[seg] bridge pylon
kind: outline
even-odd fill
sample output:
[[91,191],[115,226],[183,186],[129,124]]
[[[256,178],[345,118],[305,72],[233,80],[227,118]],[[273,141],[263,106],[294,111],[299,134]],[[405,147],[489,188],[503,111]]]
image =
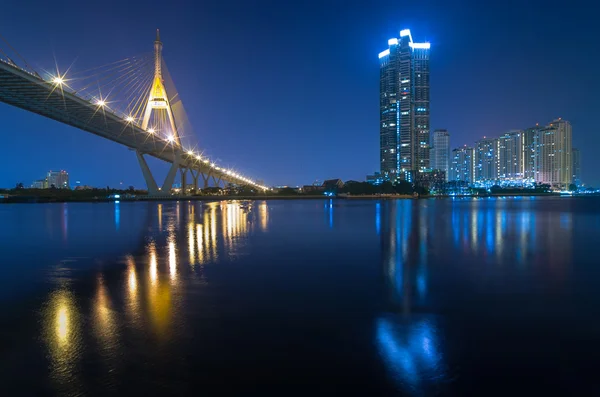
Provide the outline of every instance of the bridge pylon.
[[[159,30],[157,29],[154,45],[154,75],[141,126],[142,130],[166,134],[168,139],[174,147],[181,147],[180,138],[168,95],[164,85],[164,80],[162,76],[162,43],[160,39]],[[164,182],[161,189],[159,188],[144,158],[143,153],[137,152],[137,155],[148,190],[149,195],[154,196],[160,196],[169,195],[180,165],[180,158],[176,156]],[[182,191],[185,195],[185,176],[182,172]],[[153,119],[155,125],[151,124],[151,119]]]

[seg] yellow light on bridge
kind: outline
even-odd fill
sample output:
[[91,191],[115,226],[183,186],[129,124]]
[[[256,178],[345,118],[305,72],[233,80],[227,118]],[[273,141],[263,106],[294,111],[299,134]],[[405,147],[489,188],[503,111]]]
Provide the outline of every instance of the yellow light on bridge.
[[107,103],[103,100],[98,100],[96,104],[101,107],[104,107],[106,104]]
[[167,138],[167,140],[168,142],[173,143],[175,139],[174,139],[173,135],[169,135]]
[[59,76],[53,78],[52,82],[57,85],[62,85],[64,82],[64,80]]
[[128,116],[126,119],[127,122],[133,122],[134,120],[135,119],[131,116]]
[[147,132],[151,134],[154,134],[155,133],[155,129],[154,128],[150,128]]
[[215,167],[215,163],[211,163],[210,166],[214,168]]
[[[198,160],[202,160],[201,156],[199,155],[197,155],[196,158]],[[207,160],[204,161],[207,162]]]
[[190,151],[187,152],[188,155],[193,156],[194,154],[194,152],[190,150]]

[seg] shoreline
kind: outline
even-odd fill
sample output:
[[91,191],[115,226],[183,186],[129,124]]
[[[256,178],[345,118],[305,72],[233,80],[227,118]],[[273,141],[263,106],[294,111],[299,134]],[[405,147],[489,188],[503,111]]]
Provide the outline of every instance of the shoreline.
[[598,197],[600,194],[588,194],[562,195],[558,193],[508,193],[504,194],[492,194],[484,196],[461,195],[429,196],[395,195],[357,195],[339,196],[309,195],[287,196],[179,196],[156,197],[140,196],[130,198],[126,197],[118,199],[110,198],[98,198],[94,197],[90,198],[80,198],[76,197],[58,198],[27,196],[13,196],[5,197],[0,199],[0,204],[34,204],[57,203],[97,203],[120,202],[154,202],[177,201],[210,201],[237,200],[329,200],[333,199],[340,200],[387,200],[410,199],[442,199],[465,198],[475,198],[479,199],[486,198],[511,197]]

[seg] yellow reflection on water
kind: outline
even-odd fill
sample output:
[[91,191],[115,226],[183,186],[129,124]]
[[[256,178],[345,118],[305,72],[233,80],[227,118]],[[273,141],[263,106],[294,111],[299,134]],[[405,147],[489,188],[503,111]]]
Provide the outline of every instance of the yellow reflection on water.
[[158,279],[157,259],[156,248],[156,247],[153,241],[152,243],[148,244],[149,262],[149,274],[151,285],[157,284],[156,283]]
[[62,288],[50,294],[47,301],[44,306],[42,315],[43,319],[43,330],[44,340],[47,346],[51,365],[50,369],[51,373],[51,377],[61,382],[74,382],[76,374],[75,369],[83,348],[81,333],[80,315],[79,315],[74,296],[67,288]]
[[113,357],[116,352],[116,347],[115,343],[118,335],[118,331],[114,313],[108,292],[102,276],[101,274],[97,279],[97,289],[95,298],[93,302],[93,323],[94,331],[98,338],[103,352],[107,353]]
[[168,247],[169,253],[169,263],[170,277],[172,281],[175,281],[177,276],[177,264],[175,240],[174,233],[173,235],[169,237]]
[[56,318],[56,332],[57,340],[61,346],[66,344],[68,342],[69,324],[69,319],[68,306],[62,305],[58,307],[58,312]]
[[136,269],[134,260],[132,256],[128,256],[126,259],[127,267],[127,278],[126,289],[127,287],[126,295],[127,311],[129,316],[134,323],[138,322],[140,315],[139,303],[138,294],[138,281]]
[[[194,223],[195,222],[191,221],[188,224],[188,243],[189,261],[192,268],[195,263],[195,243],[196,245],[194,234]],[[192,209],[193,211],[193,207],[191,207]]]
[[268,207],[266,201],[263,201],[259,207],[259,209],[260,229],[263,231],[267,231],[268,227]]
[[198,261],[199,263],[203,263],[204,261],[203,246],[203,228],[202,230],[203,225],[201,224],[197,224],[196,227],[196,237],[197,241],[198,257]]
[[158,226],[160,232],[162,229],[163,214],[162,213],[162,204],[158,204],[157,206],[158,212]]

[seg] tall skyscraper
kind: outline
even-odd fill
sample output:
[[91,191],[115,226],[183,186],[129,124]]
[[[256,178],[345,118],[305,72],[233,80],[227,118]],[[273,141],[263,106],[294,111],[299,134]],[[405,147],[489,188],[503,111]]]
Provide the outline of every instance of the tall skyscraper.
[[523,132],[519,130],[520,131],[512,131],[501,135],[498,139],[498,178],[502,180],[515,181],[523,179],[524,170],[523,163]]
[[572,129],[569,122],[561,119],[557,119],[550,123],[548,127],[541,129],[538,136],[538,165],[536,175],[536,182],[546,183],[561,188],[568,188],[573,179],[571,151],[572,149]]
[[400,32],[400,38],[393,38],[387,41],[389,48],[379,54],[380,64],[380,149],[381,173],[392,179],[401,178],[411,181],[415,171],[429,169],[429,133],[430,129],[429,86],[429,66],[430,44],[413,42],[410,30],[406,29]]
[[433,145],[430,150],[430,167],[435,170],[440,170],[445,172],[445,178],[447,182],[449,180],[450,160],[450,135],[446,129],[438,129],[433,132],[432,141],[433,139]]
[[572,183],[578,186],[581,186],[581,155],[579,149],[573,148],[572,149],[571,154],[573,166],[572,164],[573,176],[573,178]]
[[534,181],[538,165],[538,147],[539,131],[543,128],[536,125],[537,126],[528,128],[523,131],[523,165],[524,179],[530,182]]
[[470,183],[474,183],[475,169],[474,149],[469,147],[464,147],[462,148],[457,148],[452,150],[452,163],[450,173],[450,181],[462,181]]
[[69,182],[69,176],[67,172],[63,170],[59,171],[49,171],[46,179],[48,187],[54,187],[60,189],[70,189]]
[[498,179],[497,171],[497,153],[498,139],[484,138],[476,142],[475,151],[475,181],[480,182],[493,181]]

